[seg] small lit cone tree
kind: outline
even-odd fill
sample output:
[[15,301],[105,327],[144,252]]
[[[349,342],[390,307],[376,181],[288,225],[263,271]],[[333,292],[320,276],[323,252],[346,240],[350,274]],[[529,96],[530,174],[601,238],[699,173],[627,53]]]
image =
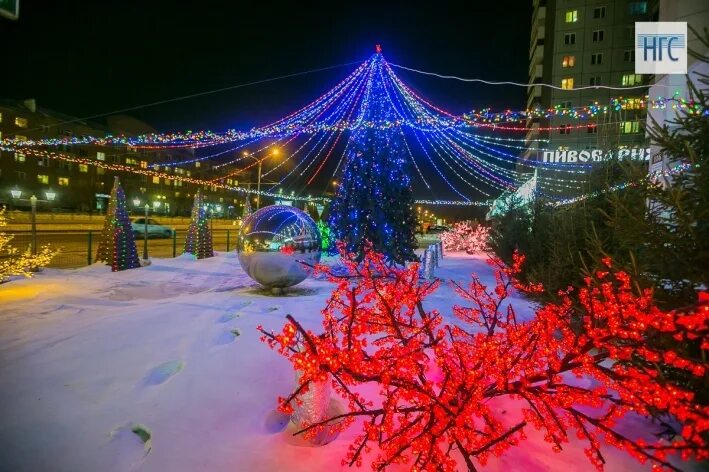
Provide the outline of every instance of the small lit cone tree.
[[471,224],[470,222],[464,221],[455,224],[451,230],[444,232],[441,236],[441,240],[444,250],[449,251],[464,251],[470,254],[489,250],[490,228],[486,226]]
[[243,217],[244,219],[252,214],[253,211],[251,206],[250,199],[250,194],[247,194],[246,196],[243,213]]
[[343,174],[330,208],[329,224],[335,240],[344,242],[348,251],[356,254],[359,261],[364,258],[365,247],[370,243],[376,251],[383,254],[392,262],[400,264],[418,259],[414,252],[416,246],[415,233],[416,222],[413,207],[413,196],[407,165],[406,149],[401,129],[390,125],[399,118],[388,94],[383,79],[381,53],[374,58],[374,69],[365,100],[366,106],[363,110],[362,119],[373,124],[357,130],[350,137]]
[[116,175],[110,200],[98,249],[96,260],[111,266],[113,272],[140,267],[134,236],[128,213],[124,191],[120,185],[119,179]]
[[[46,266],[57,253],[57,251],[52,250],[48,247],[42,247],[34,256],[29,246],[24,252],[9,244],[14,237],[0,231],[0,284],[13,276],[31,277],[36,269]],[[0,207],[0,228],[7,226],[4,207]]]
[[[653,304],[651,291],[636,292],[628,274],[614,269],[609,259],[603,260],[605,269],[586,278],[574,304],[569,290],[559,294],[560,301],[538,307],[533,318],[521,321],[506,300],[513,291],[540,292],[542,286],[522,284],[516,280],[524,258],[515,253],[512,268],[493,258],[496,286],[490,290],[475,275],[468,286],[454,284],[455,291],[471,306],[454,306],[455,323],[450,323],[437,310],[425,311],[424,299],[438,288],[439,281],[421,282],[417,262],[403,269],[388,264],[384,256],[368,251],[360,264],[351,255],[341,254],[350,273],[339,277],[321,265],[315,269],[329,274],[336,287],[323,312],[322,333],[307,330],[292,316],[279,334],[261,330],[263,340],[286,357],[301,374],[294,394],[278,400],[283,411],[292,411],[295,399],[313,383],[331,379],[331,389],[348,403],[349,411],[303,427],[299,434],[314,435],[327,423],[338,419],[341,430],[362,419],[361,430],[342,463],[361,466],[364,455],[376,445],[378,453],[371,464],[374,470],[388,470],[390,465],[403,464],[416,471],[474,470],[524,442],[530,429],[539,431],[554,452],[560,452],[572,438],[587,442],[586,456],[599,471],[605,467],[604,448],[615,447],[660,469],[680,470],[667,456],[708,460],[709,407],[699,403],[685,387],[663,376],[660,365],[670,365],[692,378],[705,376],[707,365],[688,358],[682,354],[647,342],[652,333],[663,332],[679,340],[700,340],[703,356],[709,355],[709,303],[684,311],[662,311]],[[667,441],[647,431],[629,431],[623,417],[665,412]],[[569,321],[572,310],[580,310],[585,329],[573,331]],[[366,384],[373,384],[381,398],[367,398],[359,392]]]
[[198,259],[202,259],[214,256],[212,235],[209,226],[208,218],[203,196],[201,192],[197,191],[194,198],[194,202],[191,215],[191,219],[186,238],[183,252],[191,254]]

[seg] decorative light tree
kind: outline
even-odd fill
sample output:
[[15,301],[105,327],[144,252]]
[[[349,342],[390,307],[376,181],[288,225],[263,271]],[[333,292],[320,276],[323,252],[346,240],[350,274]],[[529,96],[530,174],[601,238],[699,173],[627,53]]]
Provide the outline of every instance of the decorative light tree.
[[98,248],[96,260],[111,266],[113,271],[120,271],[140,267],[140,264],[130,220],[128,214],[124,190],[120,185],[119,179],[116,175],[112,190],[101,239]]
[[451,230],[444,232],[441,236],[441,240],[444,250],[449,251],[464,251],[471,254],[488,250],[490,235],[490,228],[479,224],[473,224],[467,221],[463,221],[455,224]]
[[198,259],[202,259],[214,256],[212,236],[207,215],[207,211],[202,193],[198,190],[195,195],[191,216],[191,220],[186,237],[183,253],[190,253]]
[[242,218],[244,219],[251,215],[253,212],[250,202],[250,194],[247,194],[245,200],[244,208]]
[[329,225],[335,239],[344,242],[348,251],[356,254],[359,260],[363,260],[365,247],[369,242],[375,250],[385,255],[390,261],[398,263],[415,260],[415,219],[410,179],[406,169],[405,149],[401,129],[388,125],[397,119],[396,112],[385,87],[381,53],[377,52],[374,58],[360,118],[371,125],[355,131],[350,138],[343,175],[335,197],[331,203]]
[[[350,273],[340,276],[319,265],[337,286],[323,311],[322,334],[306,330],[292,315],[280,333],[268,333],[261,328],[262,339],[285,356],[301,374],[296,391],[279,403],[286,412],[311,383],[331,378],[333,391],[348,402],[349,411],[303,427],[299,434],[312,435],[338,420],[342,430],[359,418],[365,420],[343,463],[359,465],[373,442],[379,451],[371,466],[376,470],[386,470],[390,465],[405,464],[416,471],[455,471],[463,464],[471,471],[522,442],[531,428],[541,432],[553,451],[558,452],[574,437],[587,442],[586,456],[599,471],[604,465],[603,447],[623,449],[636,459],[667,470],[680,470],[667,459],[670,454],[701,460],[708,458],[709,408],[697,401],[691,391],[662,375],[661,365],[669,365],[694,378],[706,376],[706,365],[664,347],[651,345],[647,339],[659,331],[680,340],[699,339],[704,356],[709,352],[709,303],[685,312],[661,310],[653,305],[651,291],[636,292],[628,274],[613,269],[610,260],[604,260],[606,270],[590,275],[577,295],[581,306],[575,306],[568,291],[560,293],[560,301],[539,307],[531,320],[522,321],[505,301],[512,291],[538,292],[544,289],[538,285],[522,285],[516,278],[524,258],[515,254],[512,268],[493,258],[496,286],[490,290],[474,275],[469,286],[455,285],[457,293],[471,305],[453,307],[457,322],[449,325],[438,311],[426,311],[422,303],[440,284],[436,281],[421,283],[417,263],[403,269],[389,265],[383,255],[366,251],[364,261],[342,254]],[[672,442],[652,436],[638,437],[623,429],[622,418],[627,415],[646,415],[665,412]],[[571,329],[570,314],[575,309],[581,312],[584,328],[580,333]],[[364,384],[374,384],[381,398],[367,398],[359,392]]]
[[[9,244],[14,237],[0,231],[0,252],[3,256],[0,259],[0,283],[6,281],[9,277],[14,276],[31,277],[34,269],[46,266],[57,253],[46,246],[41,248],[37,254],[34,254],[30,246],[23,252]],[[0,228],[7,226],[4,207],[0,207]]]

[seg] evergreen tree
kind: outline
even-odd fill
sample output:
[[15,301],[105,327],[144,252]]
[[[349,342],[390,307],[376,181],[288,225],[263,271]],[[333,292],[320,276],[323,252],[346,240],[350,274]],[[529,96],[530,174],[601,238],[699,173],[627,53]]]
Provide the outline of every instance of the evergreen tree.
[[114,185],[112,190],[101,239],[99,246],[96,260],[111,266],[113,271],[120,271],[133,268],[140,267],[140,264],[126,204],[125,194],[120,184],[117,175],[114,179]]
[[188,231],[183,252],[192,254],[198,259],[208,258],[214,256],[212,237],[207,216],[207,212],[204,203],[203,194],[198,190],[195,196],[191,216],[191,220]]
[[384,254],[391,262],[402,263],[409,260],[418,260],[414,253],[415,244],[415,219],[410,178],[407,172],[403,138],[400,128],[390,126],[397,118],[394,107],[387,94],[382,77],[382,55],[377,52],[370,75],[360,119],[372,125],[354,131],[350,139],[341,183],[331,204],[329,222],[335,239],[343,241],[348,251],[357,255],[360,260],[364,257],[365,242],[370,242],[374,250]]

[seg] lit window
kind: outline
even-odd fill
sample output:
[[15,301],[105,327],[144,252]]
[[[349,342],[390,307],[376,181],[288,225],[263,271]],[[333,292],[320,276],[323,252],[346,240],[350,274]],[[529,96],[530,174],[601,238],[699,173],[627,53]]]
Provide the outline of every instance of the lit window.
[[626,74],[622,76],[622,85],[624,86],[628,86],[641,85],[642,83],[642,78],[641,74]]
[[37,178],[38,183],[44,184],[48,184],[49,182],[49,176],[47,175],[39,174],[38,173]]
[[160,184],[160,177],[154,176],[153,175],[152,182],[154,184]]
[[26,141],[27,139],[27,137],[22,135],[15,135],[15,140],[19,142]]
[[642,99],[638,98],[629,98],[624,101],[621,108],[629,110],[640,109],[641,109],[643,104],[642,103]]
[[577,10],[568,10],[570,11],[566,11],[565,17],[566,23],[578,22],[577,21],[578,17],[578,13]]
[[565,33],[564,38],[564,43],[567,45],[571,45],[575,44],[575,37],[576,37],[575,33]]
[[174,182],[174,186],[177,187],[181,187],[183,186],[183,182],[180,180],[175,180]]
[[201,165],[202,164],[198,161],[193,164],[195,164],[195,168],[199,168]]
[[187,176],[189,177],[191,175],[191,171],[187,170],[186,173]]
[[604,30],[597,30],[592,32],[592,41],[595,42],[602,42],[604,39]]
[[26,161],[26,157],[25,154],[17,152],[15,152],[14,158],[15,162],[18,162],[23,163]]
[[179,197],[181,196],[179,195],[181,195],[179,191],[175,191],[177,192],[174,192],[176,198]]
[[601,6],[603,7],[598,7],[594,8],[593,15],[593,19],[598,19],[605,18],[605,13],[606,11],[605,6]]
[[61,186],[69,186],[69,178],[65,177],[59,177],[58,180],[58,185]]
[[566,78],[562,79],[561,84],[562,89],[564,89],[568,90],[573,89],[574,85],[574,79],[572,78]]
[[100,161],[105,161],[105,157],[106,157],[104,152],[97,152],[96,155],[96,159]]
[[82,173],[87,173],[88,171],[88,165],[86,164],[79,164],[79,171]]
[[147,169],[148,165],[147,161],[140,161],[140,167],[144,169]]
[[15,125],[18,127],[23,128],[27,128],[28,126],[28,121],[26,118],[16,117],[15,120]]
[[2,117],[3,117],[1,112],[0,115],[0,122],[2,122]]
[[126,158],[126,165],[136,165],[138,164],[138,160],[133,158]]
[[603,54],[601,53],[595,53],[591,55],[591,64],[594,65],[598,65],[602,64],[603,56]]
[[643,14],[647,13],[647,2],[645,1],[640,1],[638,2],[632,2],[628,4],[629,9],[629,13],[632,15],[636,15]]
[[640,125],[638,121],[626,121],[620,123],[620,132],[623,134],[629,134],[638,133],[640,130]]
[[101,167],[97,167],[96,170],[97,175],[104,175],[105,173],[105,169]]
[[575,56],[563,56],[562,62],[562,66],[563,68],[567,68],[574,67],[575,63]]

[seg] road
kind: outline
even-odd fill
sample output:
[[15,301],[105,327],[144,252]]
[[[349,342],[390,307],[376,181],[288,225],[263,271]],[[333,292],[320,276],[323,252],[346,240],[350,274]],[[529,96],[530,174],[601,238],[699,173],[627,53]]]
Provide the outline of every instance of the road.
[[[75,268],[85,266],[89,263],[89,231],[38,231],[37,246],[49,245],[54,248],[60,249],[60,253],[50,262],[49,267],[60,268]],[[157,239],[153,238],[148,239],[148,251],[149,257],[173,257],[182,253],[186,234],[186,230],[176,230],[176,238]],[[213,246],[216,251],[234,250],[238,230],[213,229]],[[15,247],[23,249],[31,244],[31,232],[7,232],[15,237],[11,244]],[[101,235],[101,231],[91,231],[91,262],[95,262],[96,254]],[[418,247],[423,248],[438,241],[438,236],[428,235],[422,237],[418,235]],[[136,240],[139,256],[142,257],[143,251],[143,238]]]

